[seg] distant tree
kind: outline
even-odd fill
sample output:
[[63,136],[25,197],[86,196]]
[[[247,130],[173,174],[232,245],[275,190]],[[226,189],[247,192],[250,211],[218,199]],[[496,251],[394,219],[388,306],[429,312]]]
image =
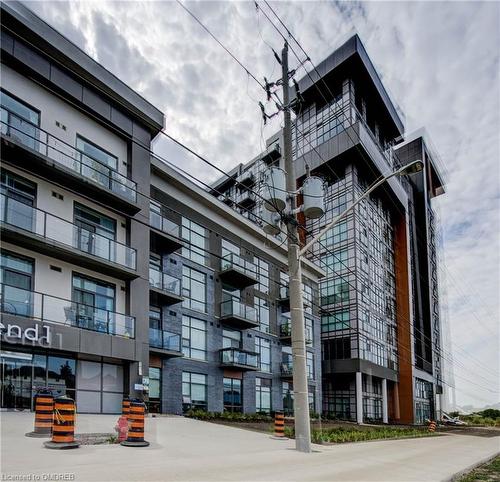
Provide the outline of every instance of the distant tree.
[[484,417],[486,417],[496,419],[500,418],[500,410],[496,409],[486,409],[484,410],[478,413],[478,414]]

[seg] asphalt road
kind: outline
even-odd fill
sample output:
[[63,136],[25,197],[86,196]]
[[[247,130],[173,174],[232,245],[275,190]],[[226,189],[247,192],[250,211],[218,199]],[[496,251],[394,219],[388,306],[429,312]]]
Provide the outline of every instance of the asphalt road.
[[[1,464],[2,480],[49,480],[49,474],[67,474],[64,480],[87,481],[285,481],[436,481],[449,480],[454,475],[500,452],[500,437],[486,437],[450,434],[439,437],[323,446],[314,446],[315,452],[311,454],[301,454],[293,450],[294,442],[273,440],[267,434],[177,417],[148,418],[146,422],[146,439],[152,444],[147,448],[130,448],[117,445],[83,446],[74,450],[62,451],[43,448],[43,439],[26,438],[23,434],[32,430],[33,414],[2,412],[0,416],[1,426]],[[117,416],[77,415],[77,432],[112,432]]]

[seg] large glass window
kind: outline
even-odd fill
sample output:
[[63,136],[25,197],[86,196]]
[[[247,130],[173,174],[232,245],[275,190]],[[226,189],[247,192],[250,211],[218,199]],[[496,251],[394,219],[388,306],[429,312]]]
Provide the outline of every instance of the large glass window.
[[349,301],[349,283],[344,278],[338,277],[321,283],[320,292],[321,290],[321,304],[324,305],[329,304],[344,303]]
[[0,305],[2,312],[28,316],[32,315],[33,311],[33,293],[32,295],[33,283],[34,260],[5,251],[0,252]]
[[207,360],[207,325],[205,321],[188,316],[183,316],[182,321],[182,352],[186,357],[201,360]]
[[115,309],[115,287],[108,283],[78,274],[73,274],[73,284],[72,299],[76,313],[75,319],[78,326],[96,331],[107,332],[109,328],[109,323],[113,321],[113,313]]
[[29,231],[33,231],[35,222],[35,213],[34,209],[36,197],[36,184],[22,178],[3,169],[0,175],[0,190],[1,194],[0,203],[0,219],[4,222]]
[[186,240],[188,244],[182,247],[182,256],[202,265],[206,265],[206,250],[207,230],[203,227],[184,217],[182,219],[182,229],[181,234],[182,238]]
[[185,298],[183,302],[183,307],[203,312],[206,312],[206,274],[200,272],[183,265],[182,292]]
[[294,401],[293,387],[292,383],[288,382],[283,382],[282,386],[283,406],[283,410],[285,415],[293,415],[294,411],[294,405],[293,401]]
[[256,412],[270,413],[272,407],[271,400],[271,393],[272,383],[271,379],[263,378],[256,378]]
[[266,333],[270,332],[269,308],[269,302],[263,298],[255,297],[255,306],[257,315],[257,319],[259,323],[259,330]]
[[40,112],[3,91],[0,91],[1,117],[1,132],[21,141],[25,145],[33,149],[38,149],[39,132],[37,128],[40,122]]
[[149,413],[161,413],[161,368],[149,366]]
[[346,311],[340,311],[323,315],[321,318],[322,332],[337,331],[335,330],[350,329],[349,316],[349,311],[345,310]]
[[335,246],[347,240],[348,238],[348,225],[346,220],[335,225],[329,230],[325,234],[322,239],[323,239],[323,243],[327,246]]
[[207,410],[207,376],[208,375],[188,372],[182,372],[182,386],[183,406],[183,410],[186,411],[190,409],[198,409]]
[[242,412],[242,380],[238,379],[223,377],[223,389],[224,411],[237,412]]
[[314,378],[314,356],[312,352],[307,351],[306,354],[306,360],[307,378],[313,380]]
[[241,347],[241,343],[242,333],[239,331],[235,330],[223,329],[223,348],[235,348],[239,349]]
[[101,164],[110,168],[117,171],[118,158],[103,149],[95,144],[87,140],[80,136],[77,136],[77,140],[76,145],[77,149],[87,156],[97,161]]
[[260,371],[271,372],[271,346],[270,341],[264,338],[259,337],[255,337],[255,350],[259,355],[259,361],[260,365],[259,367]]
[[269,264],[261,259],[257,257],[253,258],[257,268],[257,274],[258,282],[257,289],[262,293],[269,294]]

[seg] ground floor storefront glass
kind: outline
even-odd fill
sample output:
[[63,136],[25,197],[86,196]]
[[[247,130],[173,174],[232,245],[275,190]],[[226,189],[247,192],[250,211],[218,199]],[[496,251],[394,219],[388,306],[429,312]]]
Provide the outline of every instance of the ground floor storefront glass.
[[1,408],[12,409],[23,409],[32,410],[34,394],[43,389],[48,389],[55,397],[65,395],[75,400],[78,413],[120,413],[124,389],[124,371],[122,365],[82,360],[77,360],[73,358],[48,354],[10,351],[1,351],[0,356],[0,400]]
[[161,368],[155,367],[149,367],[149,398],[148,409],[150,413],[161,413]]

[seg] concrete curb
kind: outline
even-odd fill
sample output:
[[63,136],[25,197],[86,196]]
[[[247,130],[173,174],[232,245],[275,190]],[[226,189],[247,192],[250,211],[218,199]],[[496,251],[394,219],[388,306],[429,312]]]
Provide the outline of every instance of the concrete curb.
[[495,454],[487,457],[479,461],[456,473],[450,477],[442,480],[442,482],[455,482],[459,480],[463,476],[471,472],[475,469],[490,462],[494,459],[500,455],[500,451]]

